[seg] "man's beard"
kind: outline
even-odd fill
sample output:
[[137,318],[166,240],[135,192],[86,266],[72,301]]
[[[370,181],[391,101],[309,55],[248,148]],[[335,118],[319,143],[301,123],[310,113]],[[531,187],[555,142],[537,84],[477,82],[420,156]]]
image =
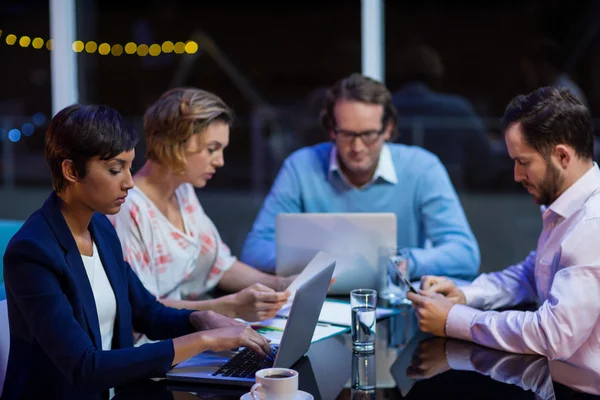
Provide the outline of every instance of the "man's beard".
[[[558,168],[554,166],[550,160],[546,160],[547,169],[543,180],[538,186],[534,186],[534,188],[537,192],[538,197],[534,196],[534,200],[541,205],[550,205],[556,200],[559,189],[560,172]],[[521,181],[521,184],[526,187],[527,186],[526,181]]]

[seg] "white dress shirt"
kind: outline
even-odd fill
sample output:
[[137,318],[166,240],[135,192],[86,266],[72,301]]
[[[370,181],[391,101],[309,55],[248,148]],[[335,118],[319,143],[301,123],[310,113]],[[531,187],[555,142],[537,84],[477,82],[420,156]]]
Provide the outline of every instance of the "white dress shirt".
[[[595,165],[563,193],[543,214],[543,229],[538,242],[537,251],[530,254],[525,261],[499,272],[481,275],[471,285],[461,288],[465,295],[468,305],[454,305],[450,311],[446,325],[446,336],[471,341],[497,349],[519,353],[537,353],[552,359],[566,360],[570,363],[600,371],[600,169]],[[537,300],[541,305],[537,311],[481,311]]]
[[380,178],[390,183],[395,184],[399,183],[389,147],[384,143],[380,152],[377,166],[373,176],[368,183],[359,188],[353,185],[347,177],[343,173],[338,162],[337,156],[336,145],[332,146],[328,174],[328,179],[331,180],[335,171],[338,173],[343,181],[350,187],[357,189],[365,189],[372,184],[378,179]]

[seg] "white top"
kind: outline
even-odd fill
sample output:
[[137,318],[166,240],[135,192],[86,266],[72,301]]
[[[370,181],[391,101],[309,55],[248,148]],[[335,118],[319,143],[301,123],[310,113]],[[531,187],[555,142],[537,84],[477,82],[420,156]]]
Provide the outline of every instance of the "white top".
[[97,310],[102,343],[102,350],[111,350],[116,312],[116,301],[114,292],[106,274],[95,243],[93,243],[93,256],[87,256],[81,255],[82,259],[93,293]]
[[154,295],[161,299],[182,300],[195,300],[216,286],[225,272],[232,266],[236,259],[222,241],[216,228],[201,206],[192,185],[183,183],[175,192],[179,204],[185,231],[178,229],[164,216],[147,196],[136,187],[130,190],[126,200],[118,214],[109,217],[115,228],[122,244],[125,259],[131,266],[147,289]]
[[[380,152],[377,166],[371,181],[359,189],[365,189],[380,178],[392,184],[397,184],[398,180],[395,167],[392,159],[391,152],[388,146],[384,143]],[[331,149],[328,177],[331,180],[333,172],[338,172],[343,181],[350,187],[356,188],[343,173],[338,163],[336,147],[334,144]]]
[[[582,366],[600,372],[600,169],[596,164],[569,188],[543,212],[543,229],[538,242],[537,251],[531,253],[525,261],[499,272],[481,275],[471,285],[461,288],[465,295],[468,305],[455,305],[451,308],[446,325],[446,334],[451,337],[472,341],[490,347],[510,352],[525,353],[537,353],[552,359],[566,360],[573,365]],[[517,304],[524,301],[539,301],[540,307],[536,312],[509,311],[503,312],[479,311],[474,308],[486,310]]]

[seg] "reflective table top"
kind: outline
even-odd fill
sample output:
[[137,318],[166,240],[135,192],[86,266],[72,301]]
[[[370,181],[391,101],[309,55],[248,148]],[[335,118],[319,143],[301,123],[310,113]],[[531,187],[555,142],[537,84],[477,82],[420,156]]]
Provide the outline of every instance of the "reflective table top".
[[[312,394],[315,400],[376,399],[484,398],[489,399],[571,399],[600,398],[600,373],[593,371],[585,370],[565,362],[551,361],[539,356],[507,353],[452,339],[437,338],[419,331],[414,313],[409,306],[401,306],[399,314],[378,322],[375,352],[362,354],[353,353],[350,333],[329,338],[311,345],[309,352],[292,367],[300,373],[299,389]],[[117,393],[116,399],[142,398],[149,399],[239,399],[249,388],[230,386],[185,384],[162,380],[149,380],[127,386]]]

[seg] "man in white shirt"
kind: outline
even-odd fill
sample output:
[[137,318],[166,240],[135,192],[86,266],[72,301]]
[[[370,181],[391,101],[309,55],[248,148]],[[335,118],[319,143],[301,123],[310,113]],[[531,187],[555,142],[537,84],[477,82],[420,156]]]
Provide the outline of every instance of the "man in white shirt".
[[[481,275],[471,285],[458,288],[446,278],[430,276],[422,278],[422,291],[408,296],[416,310],[421,330],[441,336],[447,336],[470,341],[501,350],[519,353],[536,353],[600,371],[600,170],[593,160],[593,129],[589,110],[567,90],[547,87],[539,89],[526,96],[517,96],[508,106],[502,121],[509,154],[515,161],[515,180],[523,184],[537,203],[548,206],[543,212],[543,227],[536,250],[522,262],[499,272]],[[497,312],[488,310],[511,306],[526,301],[539,301],[540,307],[535,311],[513,311]]]

